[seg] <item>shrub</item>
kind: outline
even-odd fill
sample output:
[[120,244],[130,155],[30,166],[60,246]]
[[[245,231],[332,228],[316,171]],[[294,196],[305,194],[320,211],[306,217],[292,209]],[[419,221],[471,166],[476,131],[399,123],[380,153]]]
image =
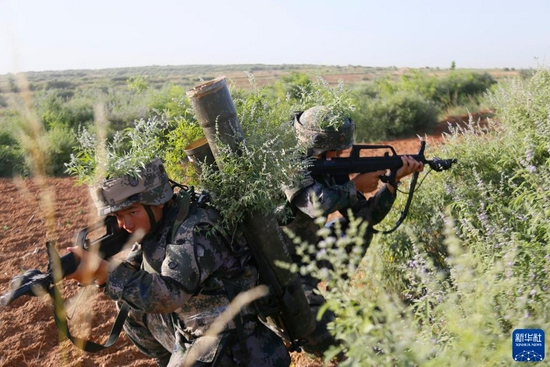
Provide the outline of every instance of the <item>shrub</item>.
[[290,75],[282,77],[282,82],[279,82],[275,85],[279,92],[278,97],[282,99],[290,99],[295,101],[299,101],[305,95],[311,92],[313,82],[311,78],[306,74],[299,72],[292,71]]
[[[202,129],[189,108],[183,115],[169,119],[167,123],[168,129],[166,136],[166,148],[164,154],[164,159],[167,171],[172,179],[180,182],[184,182],[188,185],[198,185],[196,174],[193,166],[187,163],[185,148],[189,146],[192,142],[196,141],[204,136]],[[165,116],[161,118],[167,119]]]
[[110,132],[115,131],[119,131],[132,126],[135,121],[150,117],[149,100],[151,91],[148,90],[147,93],[134,93],[128,90],[115,89],[111,88],[106,88],[95,100],[95,104],[99,103],[103,105],[106,111],[106,118],[110,123],[109,128]]
[[148,89],[148,84],[146,78],[142,76],[134,76],[127,79],[126,82],[129,90],[133,91],[137,93],[141,93]]
[[56,92],[45,92],[47,93],[38,92],[34,99],[35,107],[38,114],[45,125],[46,129],[58,127],[66,127],[73,129],[79,126],[93,121],[93,107],[96,102],[93,98],[95,96],[88,96],[80,94],[66,100]]
[[70,161],[70,157],[77,140],[74,133],[70,128],[62,126],[56,126],[48,131],[46,135],[47,147],[47,153],[49,158],[48,171],[47,173],[54,176],[67,176],[65,164]]
[[434,104],[426,100],[419,95],[407,92],[401,92],[390,95],[388,98],[377,98],[363,101],[363,104],[359,105],[358,110],[353,116],[357,126],[356,133],[356,140],[365,142],[376,140],[386,140],[416,133],[422,130],[428,130],[434,126],[437,122],[438,111]]
[[446,107],[453,105],[460,105],[467,102],[468,97],[475,96],[479,96],[490,89],[490,87],[497,83],[489,73],[478,73],[462,71],[461,72],[453,71],[448,77],[437,79],[435,85],[432,99]]
[[8,107],[8,103],[6,99],[3,95],[0,94],[0,108],[4,108]]
[[170,84],[157,91],[154,91],[151,96],[148,105],[150,111],[158,115],[162,114],[168,118],[184,116],[189,113],[190,104],[186,96],[185,90],[180,86]]
[[455,106],[466,106],[473,111],[478,110],[483,101],[482,97],[496,82],[489,74],[457,71],[453,70],[449,76],[443,77],[431,76],[422,71],[414,70],[402,75],[398,80],[394,80],[387,76],[378,79],[354,92],[353,96],[357,108],[353,116],[357,124],[357,140],[367,141],[387,140],[428,130],[436,124],[439,115],[446,111],[452,111]]
[[23,153],[18,146],[17,141],[11,134],[5,131],[0,131],[0,177],[11,177],[17,174],[23,174],[27,173],[25,169]]

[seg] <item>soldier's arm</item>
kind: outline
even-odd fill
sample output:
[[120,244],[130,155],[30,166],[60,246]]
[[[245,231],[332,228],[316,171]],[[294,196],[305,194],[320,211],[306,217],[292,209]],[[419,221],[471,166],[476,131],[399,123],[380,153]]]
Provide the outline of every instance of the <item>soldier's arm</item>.
[[144,270],[137,269],[128,262],[124,262],[114,267],[110,271],[106,289],[107,295],[116,300],[123,300],[136,309],[148,313],[166,313],[175,311],[187,302],[193,295],[198,293],[205,280],[209,277],[220,267],[227,257],[226,247],[221,236],[211,231],[199,231],[191,235],[178,233],[175,237],[173,243],[166,246],[166,256],[162,264],[161,273],[150,273]]
[[318,204],[318,209],[326,216],[336,211],[342,210],[354,205],[357,201],[357,192],[354,182],[349,181],[341,185],[335,185],[328,187],[316,181],[313,184],[295,194],[292,203],[301,211],[312,218],[316,217],[317,212],[315,202],[316,200]]
[[[356,203],[352,208],[353,215],[357,218],[359,217],[369,222],[370,225],[373,226],[381,222],[387,215],[390,211],[396,198],[395,191],[387,185],[383,185],[375,195],[367,199],[362,194],[358,194],[358,199]],[[342,211],[342,213],[345,217],[348,214]]]
[[[387,182],[377,193],[377,194],[366,201],[360,198],[352,209],[353,212],[356,217],[360,217],[366,220],[373,226],[381,222],[388,214],[392,207],[396,197],[396,188]],[[423,169],[423,164],[408,156],[402,156],[403,166],[397,171],[396,178],[396,182],[398,182],[403,178],[410,175],[415,172],[421,172]]]

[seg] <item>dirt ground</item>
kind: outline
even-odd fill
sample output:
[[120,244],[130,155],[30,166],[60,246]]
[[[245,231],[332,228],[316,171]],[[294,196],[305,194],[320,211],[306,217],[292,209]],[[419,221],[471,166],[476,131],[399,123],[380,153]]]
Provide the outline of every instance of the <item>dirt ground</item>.
[[[65,247],[72,245],[76,231],[97,219],[90,209],[87,190],[82,186],[75,186],[73,178],[48,178],[43,180],[35,179],[18,180],[12,179],[0,179],[0,265],[0,293],[8,292],[11,278],[31,268],[45,271],[47,266],[46,240],[56,240],[56,247],[60,254],[66,253]],[[105,351],[94,354],[83,352],[66,340],[60,342],[60,337],[52,316],[52,309],[49,297],[34,297],[24,296],[5,307],[0,306],[0,366],[53,366],[128,366],[132,367],[155,366],[154,362],[140,354],[122,332],[117,344]],[[105,342],[116,317],[116,311],[113,302],[93,287],[79,288],[73,281],[61,282],[59,289],[67,301],[66,306],[71,333],[101,343]],[[413,154],[417,152],[420,140],[415,137],[391,142],[398,154]],[[455,123],[467,121],[467,117],[450,119],[441,123],[432,131],[428,133],[428,146],[441,142],[441,133],[447,131],[447,121]],[[303,354],[293,353],[293,364],[297,367],[315,367],[323,364]],[[86,315],[90,315],[90,322],[83,322]]]

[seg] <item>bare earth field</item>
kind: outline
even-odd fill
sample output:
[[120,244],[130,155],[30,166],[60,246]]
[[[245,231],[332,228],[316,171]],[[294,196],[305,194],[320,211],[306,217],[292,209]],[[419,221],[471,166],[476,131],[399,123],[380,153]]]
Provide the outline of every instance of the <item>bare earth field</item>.
[[[31,179],[24,180],[0,179],[0,265],[0,293],[8,292],[11,277],[33,267],[45,272],[47,265],[46,240],[56,240],[59,253],[64,255],[66,247],[72,245],[76,231],[97,219],[90,209],[87,190],[82,186],[75,186],[73,178],[48,178],[43,180]],[[60,342],[60,337],[53,319],[50,298],[46,297],[22,297],[7,307],[0,306],[0,366],[53,366],[128,366],[132,367],[155,366],[154,362],[140,354],[122,332],[116,345],[103,352],[93,354],[81,351],[66,340]],[[60,289],[67,302],[66,307],[72,334],[104,344],[116,317],[114,303],[94,287],[80,288],[74,282],[61,282]],[[415,154],[419,146],[419,138],[414,138],[391,142],[398,154]],[[321,363],[303,354],[293,353],[294,367],[322,366]],[[441,133],[447,129],[447,122],[442,122],[428,137],[428,144],[434,145],[441,141]]]

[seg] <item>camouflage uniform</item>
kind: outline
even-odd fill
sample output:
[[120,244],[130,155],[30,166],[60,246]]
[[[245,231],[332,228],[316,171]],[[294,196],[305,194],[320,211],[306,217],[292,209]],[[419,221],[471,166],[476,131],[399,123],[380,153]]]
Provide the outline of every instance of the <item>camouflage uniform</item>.
[[[214,337],[204,335],[213,322],[227,307],[232,299],[239,293],[255,286],[258,278],[257,269],[251,265],[247,247],[242,239],[229,241],[220,231],[214,228],[219,220],[218,213],[207,205],[198,205],[183,189],[165,204],[162,221],[147,234],[140,244],[135,244],[125,262],[111,264],[105,293],[114,300],[127,303],[131,309],[124,326],[125,332],[141,352],[157,360],[160,366],[289,366],[290,357],[281,339],[259,322],[251,307],[245,307],[238,316],[226,325],[222,333]],[[167,190],[156,188],[156,198]],[[124,207],[111,202],[119,210]]]
[[[361,192],[356,191],[354,182],[350,181],[349,176],[319,175],[306,175],[299,186],[285,188],[285,192],[292,215],[291,221],[284,226],[303,240],[311,244],[317,244],[320,239],[317,234],[319,226],[314,222],[319,209],[325,217],[337,211],[346,219],[350,208],[355,218],[364,218],[371,227],[382,221],[389,212],[395,200],[395,195],[385,187],[381,188],[376,195],[367,200]],[[308,155],[316,155],[331,150],[343,150],[349,148],[353,142],[353,135],[354,125],[348,118],[339,129],[323,129],[318,123],[326,118],[327,109],[319,106],[308,109],[302,114],[296,116],[295,125],[298,137],[308,148]],[[326,328],[327,323],[334,319],[334,314],[327,310],[317,325],[317,329],[309,337],[304,349],[309,352],[318,355],[323,355],[329,346],[337,343]],[[305,275],[302,280],[312,312],[316,315],[320,307],[325,301],[323,297],[314,293],[320,280]],[[371,230],[367,230],[363,252],[365,254],[374,234]],[[291,252],[296,263],[302,265],[302,259],[295,255],[296,249],[291,247]],[[313,205],[316,199],[317,206]]]
[[[372,227],[382,221],[389,212],[395,200],[395,195],[383,186],[375,195],[367,200],[361,192],[357,192],[354,183],[350,181],[348,176],[318,175],[314,176],[308,175],[301,186],[292,188],[286,188],[285,193],[292,209],[294,214],[292,222],[285,226],[304,240],[314,245],[320,240],[316,233],[320,228],[314,221],[317,210],[321,211],[325,217],[338,211],[344,218],[348,218],[348,208],[352,211],[355,218],[364,218]],[[373,232],[369,231],[365,240],[365,252],[372,239]],[[317,198],[317,208],[313,203]]]

